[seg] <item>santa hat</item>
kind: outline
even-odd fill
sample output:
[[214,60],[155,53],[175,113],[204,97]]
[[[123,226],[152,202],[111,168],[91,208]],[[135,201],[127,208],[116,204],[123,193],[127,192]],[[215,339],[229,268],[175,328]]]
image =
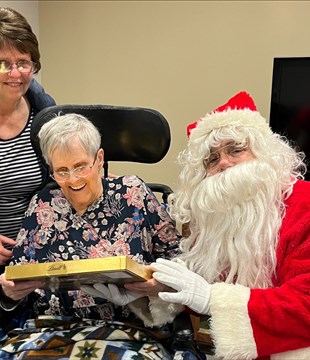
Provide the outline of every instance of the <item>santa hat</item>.
[[206,136],[213,130],[229,126],[242,126],[255,128],[267,136],[272,133],[270,128],[265,118],[263,118],[257,110],[255,103],[249,94],[243,91],[237,94],[228,100],[228,102],[220,106],[210,113],[208,113],[197,121],[188,125],[187,128],[187,136],[189,137],[194,129],[198,127]]

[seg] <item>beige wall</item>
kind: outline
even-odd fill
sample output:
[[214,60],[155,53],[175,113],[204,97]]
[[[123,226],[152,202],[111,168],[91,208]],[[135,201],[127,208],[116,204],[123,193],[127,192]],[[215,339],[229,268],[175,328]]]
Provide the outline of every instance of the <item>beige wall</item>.
[[56,99],[58,103],[104,104],[149,107],[159,111],[168,119],[172,134],[172,143],[168,155],[158,164],[152,165],[130,164],[112,165],[110,171],[117,173],[136,173],[147,181],[163,182],[175,188],[179,168],[176,164],[177,153],[186,145],[185,126],[224,102],[235,93],[241,90],[250,92],[262,114],[268,118],[270,103],[273,57],[310,56],[310,2],[302,1],[39,1],[40,38],[43,68],[41,74],[42,82],[46,88]]

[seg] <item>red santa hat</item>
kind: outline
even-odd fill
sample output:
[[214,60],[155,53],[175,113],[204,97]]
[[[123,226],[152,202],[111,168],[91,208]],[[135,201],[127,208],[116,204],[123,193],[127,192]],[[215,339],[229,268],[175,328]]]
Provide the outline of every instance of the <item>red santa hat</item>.
[[237,94],[228,100],[228,102],[220,106],[210,113],[208,113],[197,121],[188,125],[187,128],[187,136],[189,137],[195,128],[199,128],[206,136],[213,130],[229,126],[238,126],[253,127],[260,131],[265,135],[270,135],[272,132],[265,118],[263,118],[257,110],[255,103],[249,94],[244,91]]

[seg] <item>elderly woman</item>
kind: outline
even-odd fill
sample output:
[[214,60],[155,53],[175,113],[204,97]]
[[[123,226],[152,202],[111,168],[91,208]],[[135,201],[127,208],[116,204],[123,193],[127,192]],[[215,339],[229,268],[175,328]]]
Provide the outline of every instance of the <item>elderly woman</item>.
[[[119,255],[125,255],[142,264],[154,262],[158,257],[171,258],[178,252],[179,237],[169,216],[143,181],[134,175],[114,178],[102,178],[102,169],[104,161],[104,151],[101,147],[101,135],[91,122],[81,115],[68,114],[55,117],[43,126],[39,133],[41,150],[53,176],[59,187],[52,189],[44,189],[32,198],[19,234],[10,265],[94,258]],[[9,313],[21,314],[18,319],[20,329],[8,334],[1,344],[0,358],[14,359],[21,355],[27,358],[31,354],[39,358],[70,358],[105,359],[110,358],[125,359],[171,359],[170,355],[163,346],[154,340],[155,330],[147,330],[143,325],[161,325],[172,320],[180,307],[171,307],[157,322],[153,322],[153,312],[160,313],[162,300],[155,296],[149,297],[144,293],[131,292],[123,288],[118,289],[116,285],[107,287],[98,285],[97,289],[86,286],[87,293],[82,290],[42,290],[42,283],[37,281],[12,282],[6,280],[4,273],[0,278],[2,289],[0,307]],[[156,295],[163,286],[152,279],[147,281],[146,288],[147,294]]]

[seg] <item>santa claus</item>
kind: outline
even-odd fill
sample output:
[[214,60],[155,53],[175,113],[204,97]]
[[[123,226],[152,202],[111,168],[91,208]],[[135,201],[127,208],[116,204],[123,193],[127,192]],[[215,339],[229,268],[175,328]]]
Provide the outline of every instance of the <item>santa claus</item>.
[[310,183],[302,181],[305,170],[303,154],[296,152],[286,139],[272,132],[267,122],[257,110],[253,100],[246,92],[240,92],[226,103],[188,127],[189,140],[187,148],[180,154],[179,161],[182,168],[179,180],[179,186],[170,205],[170,212],[173,218],[181,223],[189,223],[189,236],[181,241],[182,254],[179,261],[158,260],[152,266],[154,279],[176,291],[159,292],[159,297],[169,303],[185,305],[197,313],[210,315],[211,334],[215,348],[215,357],[222,359],[280,359],[284,360],[310,359]]

